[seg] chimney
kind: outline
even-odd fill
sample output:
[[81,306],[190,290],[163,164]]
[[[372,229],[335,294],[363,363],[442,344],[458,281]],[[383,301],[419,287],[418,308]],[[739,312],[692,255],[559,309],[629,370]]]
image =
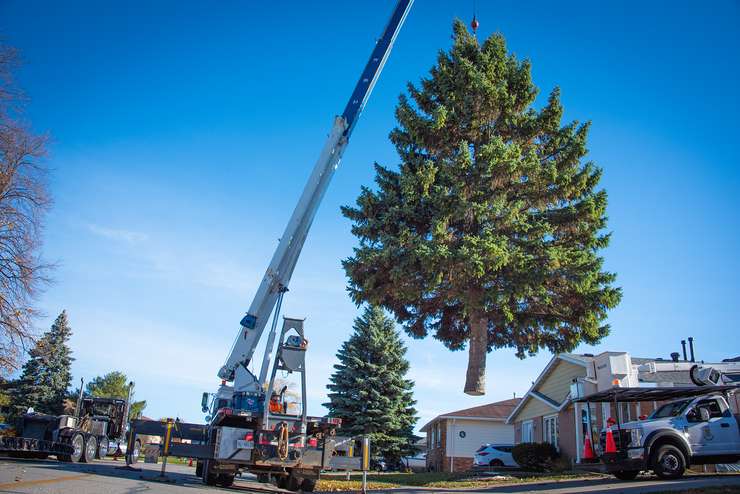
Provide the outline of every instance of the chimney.
[[679,362],[679,360],[680,354],[677,352],[672,352],[671,354],[671,358],[673,361],[674,362]]
[[683,360],[686,361],[687,361],[687,355],[686,344],[686,340],[681,340],[681,342],[683,353]]
[[693,337],[688,337],[689,348],[690,354],[690,360],[691,362],[695,362],[695,358],[693,340],[694,340]]

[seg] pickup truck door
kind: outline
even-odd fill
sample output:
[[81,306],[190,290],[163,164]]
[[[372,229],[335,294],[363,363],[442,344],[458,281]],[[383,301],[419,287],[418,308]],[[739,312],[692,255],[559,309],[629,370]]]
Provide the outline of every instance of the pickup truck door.
[[[737,423],[724,402],[716,398],[710,398],[697,401],[688,411],[686,415],[689,440],[693,453],[697,455],[711,455],[731,453],[737,438]],[[709,421],[701,420],[700,408],[703,408],[709,412]]]

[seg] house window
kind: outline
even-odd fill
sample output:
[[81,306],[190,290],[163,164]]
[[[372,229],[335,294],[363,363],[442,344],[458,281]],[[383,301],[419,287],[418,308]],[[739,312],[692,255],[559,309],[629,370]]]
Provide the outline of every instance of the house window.
[[528,420],[523,422],[522,421],[521,432],[521,442],[525,443],[529,442],[533,442],[533,420]]
[[551,444],[557,448],[558,446],[558,415],[551,415],[543,417],[543,437],[544,441]]

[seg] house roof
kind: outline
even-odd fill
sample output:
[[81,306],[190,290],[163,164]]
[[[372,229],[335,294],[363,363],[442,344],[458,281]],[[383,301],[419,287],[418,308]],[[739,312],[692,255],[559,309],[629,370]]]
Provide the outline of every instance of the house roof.
[[439,415],[430,421],[421,428],[421,432],[426,432],[431,424],[440,419],[471,419],[497,421],[504,422],[512,411],[522,399],[520,397],[510,399],[451,412]]

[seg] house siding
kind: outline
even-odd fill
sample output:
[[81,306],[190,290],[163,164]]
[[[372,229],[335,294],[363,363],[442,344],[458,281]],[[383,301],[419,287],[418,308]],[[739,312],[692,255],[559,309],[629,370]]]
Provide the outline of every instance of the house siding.
[[[476,450],[483,444],[489,443],[502,444],[514,444],[514,427],[503,422],[479,420],[447,419],[447,436],[448,438],[446,451],[447,456],[458,457],[466,457],[473,458]],[[464,432],[465,438],[460,438],[460,432]]]
[[522,422],[536,417],[540,417],[548,414],[555,413],[555,409],[536,398],[532,397],[527,397],[527,402],[518,413],[516,417],[516,422]]
[[[434,471],[449,472],[464,472],[472,469],[475,451],[484,443],[514,444],[514,425],[491,420],[462,419],[443,419],[436,421],[431,425],[430,430],[438,426],[440,431],[440,441],[436,447],[430,442],[430,447],[427,454],[427,468]],[[460,437],[460,431],[465,432],[465,438]],[[427,432],[428,437],[431,437],[431,432]]]
[[538,391],[557,402],[562,403],[568,396],[570,392],[570,387],[574,379],[578,377],[586,377],[586,368],[560,360],[547,378],[540,385]]
[[[584,367],[566,362],[561,360],[553,366],[549,374],[540,384],[536,390],[537,391],[558,403],[562,403],[568,396],[570,392],[570,386],[574,379],[578,377],[586,377],[586,370]],[[527,401],[514,418],[515,421],[519,422],[546,415],[558,412],[554,408],[545,403],[541,400],[531,396],[525,398]]]
[[569,459],[575,459],[577,456],[576,432],[575,415],[574,416],[575,411],[573,405],[570,405],[563,410],[562,410],[558,417],[558,444],[560,455],[566,457]]

